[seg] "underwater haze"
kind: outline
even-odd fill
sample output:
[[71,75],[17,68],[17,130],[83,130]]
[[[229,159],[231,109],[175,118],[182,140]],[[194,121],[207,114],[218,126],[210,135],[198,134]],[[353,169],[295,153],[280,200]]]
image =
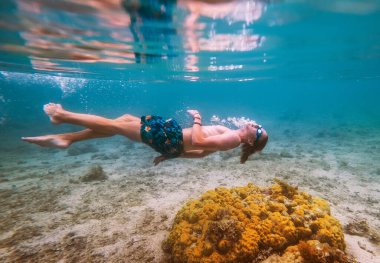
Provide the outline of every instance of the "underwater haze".
[[[268,185],[278,178],[329,201],[334,215],[345,225],[354,222],[366,222],[369,230],[365,236],[346,233],[347,250],[361,262],[380,262],[380,247],[369,237],[380,231],[380,4],[377,0],[318,1],[296,0],[188,1],[99,0],[87,1],[65,0],[7,0],[0,4],[0,261],[5,262],[152,262],[166,262],[167,257],[161,248],[161,242],[167,235],[176,213],[187,200],[215,187],[243,186],[250,182],[259,185]],[[43,148],[22,142],[21,137],[79,131],[81,127],[65,124],[53,126],[43,111],[43,105],[49,102],[60,103],[67,110],[115,118],[127,113],[139,116],[152,114],[175,118],[182,127],[190,127],[192,120],[185,110],[196,109],[202,114],[204,125],[222,124],[235,129],[248,119],[263,125],[269,135],[268,145],[262,153],[250,157],[245,165],[239,164],[239,150],[217,153],[202,159],[172,159],[155,166],[151,163],[158,154],[145,145],[133,143],[122,137],[79,142],[64,150]],[[83,179],[95,167],[101,167],[106,176],[101,181],[89,182]]]

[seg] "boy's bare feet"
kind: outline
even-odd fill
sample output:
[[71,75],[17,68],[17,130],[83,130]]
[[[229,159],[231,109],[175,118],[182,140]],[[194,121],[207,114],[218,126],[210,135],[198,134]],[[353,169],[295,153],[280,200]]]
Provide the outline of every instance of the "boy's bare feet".
[[59,118],[59,113],[64,110],[60,104],[51,103],[47,103],[49,104],[45,104],[43,108],[45,112],[50,118],[51,122],[54,124],[60,124],[61,122],[61,120]]
[[27,142],[32,143],[39,145],[43,147],[56,148],[67,148],[70,144],[70,142],[69,141],[64,139],[59,135],[44,135],[46,136],[28,137],[23,137],[21,138],[22,140]]

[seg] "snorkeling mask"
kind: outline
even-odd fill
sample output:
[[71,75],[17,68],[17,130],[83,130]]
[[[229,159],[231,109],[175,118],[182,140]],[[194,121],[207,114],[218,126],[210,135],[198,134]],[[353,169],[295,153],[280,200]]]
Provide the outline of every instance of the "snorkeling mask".
[[255,143],[259,140],[263,132],[262,129],[262,125],[258,125],[258,127],[256,131],[256,136]]

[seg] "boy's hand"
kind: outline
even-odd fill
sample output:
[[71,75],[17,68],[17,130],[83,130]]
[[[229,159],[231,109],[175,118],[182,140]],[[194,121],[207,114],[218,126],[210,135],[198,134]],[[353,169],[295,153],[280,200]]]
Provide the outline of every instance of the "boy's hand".
[[161,156],[156,157],[153,162],[155,166],[159,164],[161,162],[167,159],[165,156],[161,155]]
[[196,110],[187,110],[187,111],[193,118],[198,117],[200,117],[200,115],[198,111]]

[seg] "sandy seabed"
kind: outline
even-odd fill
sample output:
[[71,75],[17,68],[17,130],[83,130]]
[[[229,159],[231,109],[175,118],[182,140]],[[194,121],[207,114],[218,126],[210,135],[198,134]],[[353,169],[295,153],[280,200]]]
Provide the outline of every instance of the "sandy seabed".
[[[366,143],[349,140],[349,144],[341,142],[340,137],[351,136],[333,130],[314,132],[312,137],[298,136],[296,141],[272,141],[264,153],[254,156],[244,165],[239,164],[239,150],[219,153],[203,159],[178,159],[166,161],[154,168],[152,161],[157,154],[145,145],[132,143],[122,137],[79,143],[66,150],[46,149],[24,143],[3,145],[0,167],[0,262],[167,262],[168,258],[161,249],[161,243],[168,234],[176,213],[188,199],[198,197],[207,190],[222,186],[226,187],[241,186],[251,182],[259,186],[270,186],[276,177],[316,196],[330,201],[333,216],[339,219],[344,227],[354,222],[367,222],[370,231],[363,233],[356,233],[346,230],[345,237],[348,253],[353,255],[361,263],[380,262],[380,247],[370,239],[380,231],[380,164],[374,160],[380,160],[380,140],[372,137]],[[100,164],[108,178],[101,181],[84,182],[83,178],[95,164]],[[277,132],[286,136],[290,131],[285,129]]]

